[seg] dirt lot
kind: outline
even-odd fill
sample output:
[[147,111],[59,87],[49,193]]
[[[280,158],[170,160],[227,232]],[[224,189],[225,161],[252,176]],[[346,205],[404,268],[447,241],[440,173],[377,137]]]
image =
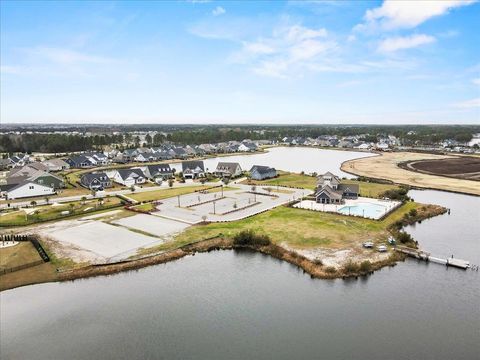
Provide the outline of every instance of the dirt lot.
[[425,160],[410,162],[405,164],[406,168],[411,170],[434,175],[438,175],[452,177],[462,179],[475,180],[480,181],[480,158],[476,157],[461,157],[457,158],[453,158],[436,160]]
[[437,189],[464,193],[476,195],[480,195],[480,187],[476,181],[461,179],[457,179],[406,170],[399,167],[400,163],[424,160],[457,159],[457,157],[450,156],[419,153],[403,152],[395,152],[393,153],[385,153],[378,156],[351,160],[343,163],[341,169],[346,172],[357,175],[390,180],[396,183],[404,184],[417,187]]

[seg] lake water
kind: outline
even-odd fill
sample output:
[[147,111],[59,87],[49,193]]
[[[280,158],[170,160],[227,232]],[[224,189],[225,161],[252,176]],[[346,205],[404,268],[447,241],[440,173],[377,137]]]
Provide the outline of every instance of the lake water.
[[[369,277],[356,280],[314,280],[292,265],[259,254],[248,252],[222,251],[187,257],[178,261],[120,274],[70,282],[35,285],[2,292],[0,304],[1,318],[1,359],[320,359],[477,359],[480,351],[480,272],[466,271],[410,260],[391,268],[382,269]],[[431,254],[464,258],[480,265],[480,198],[436,191],[412,191],[411,195],[418,201],[440,204],[451,208],[451,214],[430,219],[407,229]]]
[[[273,167],[277,169],[299,173],[303,171],[308,174],[313,172],[322,173],[333,171],[339,176],[351,178],[353,176],[340,170],[340,165],[345,161],[361,157],[376,156],[372,153],[348,151],[329,150],[321,149],[298,147],[275,147],[269,149],[263,153],[248,155],[235,155],[224,157],[217,157],[204,160],[206,171],[213,172],[216,168],[219,161],[230,162],[238,162],[243,170],[250,170],[253,165],[259,165]],[[181,163],[175,163],[170,165],[178,171],[182,171]]]

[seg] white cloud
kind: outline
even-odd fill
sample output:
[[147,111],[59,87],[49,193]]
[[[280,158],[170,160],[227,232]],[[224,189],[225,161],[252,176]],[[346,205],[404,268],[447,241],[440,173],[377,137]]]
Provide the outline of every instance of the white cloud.
[[35,57],[41,57],[49,60],[55,63],[67,65],[71,64],[86,63],[109,63],[113,61],[112,59],[100,56],[92,55],[79,52],[68,49],[61,48],[45,47],[35,47],[37,48],[28,49],[26,52]]
[[480,97],[478,98],[476,98],[453,104],[454,107],[464,109],[472,108],[476,108],[480,107]]
[[415,35],[400,37],[393,37],[387,38],[381,41],[378,47],[378,51],[386,53],[389,52],[394,52],[400,50],[414,48],[423,45],[432,43],[437,40],[432,36],[427,35],[423,34],[415,34]]
[[472,83],[476,85],[480,85],[480,78],[474,78],[476,79],[472,79]]
[[260,75],[279,77],[288,77],[291,71],[305,69],[305,68],[312,69],[312,65],[319,61],[325,54],[330,53],[337,48],[337,44],[334,40],[328,39],[328,35],[326,30],[322,28],[309,28],[299,25],[279,27],[275,29],[270,37],[266,37],[258,38],[253,41],[243,43],[242,49],[230,57],[234,62],[247,63],[251,65],[254,72]]
[[364,17],[366,22],[365,24],[361,24],[356,27],[357,30],[375,29],[380,28],[385,30],[389,30],[401,28],[413,28],[434,17],[443,15],[455,8],[469,5],[477,1],[475,0],[428,0],[406,1],[385,0],[381,6],[367,11]]
[[216,7],[216,8],[212,10],[212,15],[214,16],[218,16],[222,15],[226,13],[226,11],[223,7],[219,6]]

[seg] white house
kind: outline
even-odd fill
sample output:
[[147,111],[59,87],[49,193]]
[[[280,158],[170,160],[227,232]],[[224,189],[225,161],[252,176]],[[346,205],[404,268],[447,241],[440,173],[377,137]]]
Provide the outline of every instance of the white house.
[[114,181],[120,184],[127,186],[137,185],[138,184],[142,184],[146,182],[146,179],[144,174],[142,170],[138,169],[121,169],[117,170],[113,178]]
[[15,184],[11,186],[5,185],[1,187],[1,191],[4,196],[8,199],[14,199],[30,197],[45,196],[56,194],[54,188],[36,183],[32,181],[27,181],[21,183]]

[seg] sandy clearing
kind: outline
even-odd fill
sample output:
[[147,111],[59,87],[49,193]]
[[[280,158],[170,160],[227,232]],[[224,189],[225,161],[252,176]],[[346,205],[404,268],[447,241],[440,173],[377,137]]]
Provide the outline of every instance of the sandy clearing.
[[396,152],[394,153],[384,153],[378,156],[356,159],[347,161],[342,164],[341,170],[350,173],[361,176],[386,179],[398,183],[417,187],[438,189],[442,190],[459,192],[476,195],[480,195],[480,187],[477,181],[450,178],[439,176],[420,173],[406,170],[398,167],[399,163],[407,161],[414,161],[428,159],[440,159],[451,158],[453,156],[405,152]]
[[168,219],[150,215],[144,214],[140,214],[128,217],[113,221],[112,223],[146,232],[151,234],[157,236],[167,239],[171,238],[175,234],[182,231],[189,226],[188,224]]
[[[134,232],[122,227],[112,225],[97,221],[89,221],[78,225],[52,231],[44,230],[43,233],[52,240],[77,250],[84,250],[82,253],[82,258],[93,263],[105,262],[110,258],[121,254],[127,257],[136,253],[138,248],[151,246],[163,242],[157,238]],[[84,252],[91,253],[90,257]]]

